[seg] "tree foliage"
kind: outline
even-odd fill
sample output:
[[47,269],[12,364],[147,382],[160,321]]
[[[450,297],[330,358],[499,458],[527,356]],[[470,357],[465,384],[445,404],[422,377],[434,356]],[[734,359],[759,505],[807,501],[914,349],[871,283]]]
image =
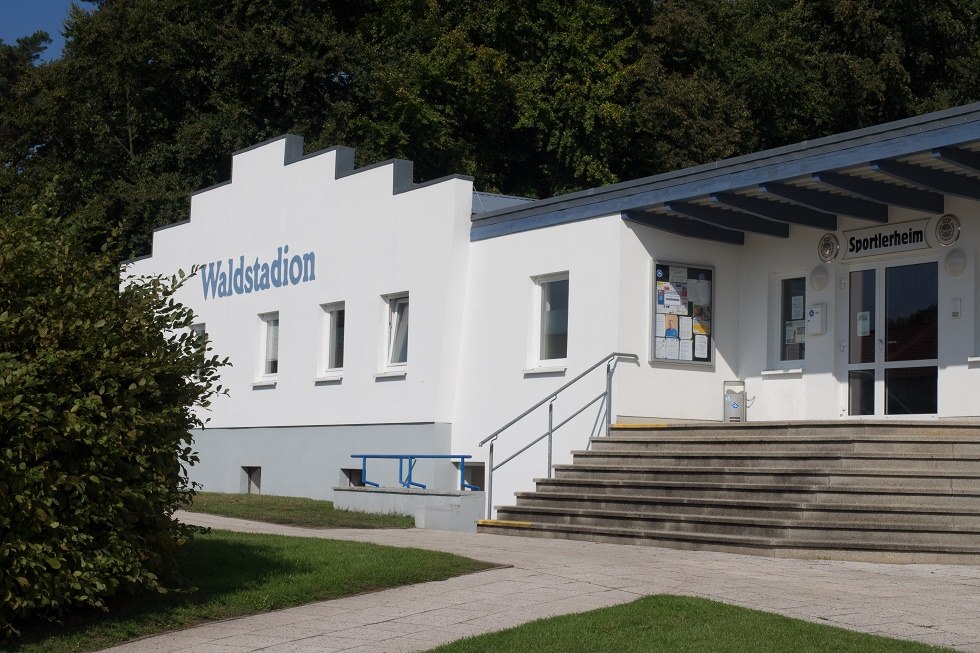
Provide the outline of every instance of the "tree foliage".
[[119,230],[128,255],[146,252],[152,228],[185,218],[190,192],[228,178],[229,152],[287,132],[303,134],[310,149],[342,144],[356,147],[361,164],[394,157],[413,159],[420,179],[458,172],[474,175],[479,189],[542,197],[651,174],[980,100],[980,5],[974,0],[939,0],[925,4],[903,0],[585,0],[522,3],[464,0],[387,0],[383,2],[303,0],[128,0],[92,2],[70,14],[66,24],[67,45],[62,59],[38,67],[31,56],[43,41],[0,47],[0,199],[18,213],[30,205],[37,188],[51,188],[57,214],[76,216],[96,246],[107,231]]
[[135,279],[119,291],[119,270],[112,252],[90,253],[63,224],[40,216],[38,208],[21,216],[7,216],[0,225],[0,507],[0,634],[14,632],[16,621],[27,616],[56,615],[64,609],[81,606],[102,607],[107,596],[140,588],[161,589],[176,548],[189,532],[171,516],[193,495],[185,469],[196,460],[187,431],[202,424],[194,408],[204,408],[217,391],[217,370],[223,363],[209,353],[205,340],[188,335],[193,313],[171,299],[181,279]]

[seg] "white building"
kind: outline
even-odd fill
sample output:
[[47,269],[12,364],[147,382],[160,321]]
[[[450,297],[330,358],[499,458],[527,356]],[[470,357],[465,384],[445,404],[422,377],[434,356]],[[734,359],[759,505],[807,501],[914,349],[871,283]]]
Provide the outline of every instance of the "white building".
[[[178,298],[195,309],[218,354],[234,362],[221,379],[231,394],[215,401],[207,429],[194,435],[202,462],[190,474],[209,491],[239,492],[258,484],[263,493],[332,498],[334,486],[360,481],[358,454],[471,454],[469,479],[481,486],[489,449],[479,443],[513,418],[613,352],[637,354],[639,363],[620,358],[615,368],[612,414],[619,421],[722,420],[726,412],[753,421],[980,417],[980,320],[975,308],[980,279],[980,103],[657,176],[535,202],[473,192],[470,178],[455,176],[415,185],[407,161],[391,161],[354,171],[352,150],[342,147],[303,156],[301,139],[289,135],[234,154],[232,181],[193,195],[190,220],[155,232],[152,255],[131,263],[128,273],[165,273],[205,266]],[[548,471],[545,440],[499,470],[492,481],[499,504]],[[552,462],[565,462],[604,426],[602,397],[555,434]],[[548,430],[547,404],[501,434],[495,441],[497,463]],[[604,365],[559,395],[553,406],[556,425],[606,389]],[[433,487],[455,487],[460,480],[449,461],[420,459],[414,475]],[[392,483],[394,462],[369,461],[368,476]],[[745,393],[723,403],[725,382],[744,383]]]

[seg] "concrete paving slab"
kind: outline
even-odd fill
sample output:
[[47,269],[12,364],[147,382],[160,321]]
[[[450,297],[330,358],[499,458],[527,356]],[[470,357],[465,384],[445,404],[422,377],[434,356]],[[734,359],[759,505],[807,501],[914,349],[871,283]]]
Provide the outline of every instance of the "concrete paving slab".
[[258,616],[209,624],[107,649],[106,653],[345,653],[405,653],[423,651],[461,638],[511,627],[540,617],[580,612],[628,602],[646,595],[666,593],[696,596],[854,630],[914,640],[980,653],[980,566],[902,565],[746,556],[737,554],[429,530],[338,530],[289,527],[182,512],[182,521],[218,529],[346,540],[444,551],[509,566],[463,577],[308,605]]

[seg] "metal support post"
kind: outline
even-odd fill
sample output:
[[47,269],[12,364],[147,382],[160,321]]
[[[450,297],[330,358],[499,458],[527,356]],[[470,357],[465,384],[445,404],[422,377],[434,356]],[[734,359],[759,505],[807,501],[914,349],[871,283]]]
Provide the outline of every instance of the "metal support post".
[[612,392],[613,374],[614,368],[613,366],[615,358],[607,363],[606,379],[605,416],[605,434],[608,438],[611,429],[612,415]]
[[493,519],[492,510],[493,482],[494,460],[494,441],[490,440],[489,447],[487,469],[487,485],[486,489],[487,495],[487,506],[486,519]]
[[553,442],[553,407],[554,397],[548,407],[548,445],[547,468],[547,478],[552,478],[552,448]]

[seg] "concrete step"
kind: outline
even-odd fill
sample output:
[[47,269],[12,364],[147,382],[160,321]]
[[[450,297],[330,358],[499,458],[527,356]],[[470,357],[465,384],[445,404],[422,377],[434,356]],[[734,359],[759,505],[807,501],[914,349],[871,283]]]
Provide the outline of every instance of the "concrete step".
[[539,491],[575,492],[592,495],[632,493],[639,500],[662,497],[673,498],[750,500],[832,503],[843,505],[916,506],[934,506],[938,504],[954,509],[970,509],[980,505],[980,492],[954,492],[950,489],[930,491],[910,490],[898,488],[880,489],[840,484],[833,486],[805,484],[729,483],[694,481],[632,480],[583,478],[538,478],[535,482]]
[[754,500],[746,499],[695,499],[684,497],[660,497],[643,500],[631,494],[583,495],[571,493],[537,491],[517,493],[516,508],[548,508],[566,510],[629,511],[642,514],[666,514],[696,516],[712,516],[756,519],[803,520],[822,525],[837,524],[847,526],[877,523],[908,527],[944,528],[949,527],[980,529],[980,505],[970,509],[954,510],[939,503],[927,506],[883,506],[871,504],[850,504]]
[[717,438],[736,440],[746,438],[844,438],[899,439],[958,438],[980,442],[980,421],[921,421],[864,420],[858,421],[756,422],[724,424],[719,422],[674,424],[667,425],[613,424],[609,434],[618,437],[642,437],[651,435],[703,439]]
[[764,555],[906,562],[980,562],[980,423],[862,421],[788,424],[680,425],[665,427],[614,426],[611,436],[592,439],[589,450],[573,452],[573,464],[554,466],[552,479],[536,479],[536,492],[518,494],[515,506],[498,508],[498,520],[479,526],[480,531],[741,552]]
[[671,433],[650,435],[632,434],[627,436],[618,433],[607,437],[592,438],[590,445],[592,452],[626,450],[637,451],[689,453],[729,455],[733,453],[754,453],[765,454],[774,450],[799,453],[844,454],[848,452],[874,454],[932,454],[939,455],[980,457],[980,437],[967,438],[954,436],[927,438],[888,436],[840,437],[818,436],[772,436],[748,434],[737,437],[700,437]]
[[543,524],[515,521],[485,520],[478,523],[478,532],[534,537],[555,537],[599,542],[648,545],[694,550],[710,550],[776,557],[847,560],[896,563],[980,564],[980,547],[974,546],[963,548],[907,544],[895,538],[889,543],[852,542],[845,545],[825,547],[813,543],[779,539],[710,535],[667,531],[627,529],[606,529],[581,525]]
[[887,544],[899,534],[905,543],[912,544],[961,548],[976,545],[980,551],[980,530],[950,526],[941,529],[884,523],[844,524],[765,518],[748,519],[735,517],[576,509],[558,509],[546,507],[501,508],[497,514],[500,520],[596,527],[619,530],[624,529],[650,530],[759,538],[775,538],[825,546],[861,542],[869,544]]
[[635,450],[622,447],[613,450],[573,451],[573,465],[590,464],[632,466],[650,465],[656,467],[698,468],[705,467],[761,467],[791,469],[797,468],[850,469],[866,468],[927,471],[937,469],[980,473],[980,456],[963,456],[959,457],[936,453],[917,453],[817,452],[771,450],[760,452],[731,451],[727,452],[666,450],[657,451]]
[[649,480],[666,481],[685,481],[692,480],[731,484],[744,483],[757,484],[761,483],[806,485],[813,486],[835,486],[839,485],[875,488],[937,491],[942,490],[974,492],[980,493],[980,471],[968,472],[938,470],[930,472],[916,470],[840,469],[805,468],[793,469],[729,467],[686,469],[671,467],[579,464],[554,466],[554,477],[565,479],[602,478],[631,481]]

